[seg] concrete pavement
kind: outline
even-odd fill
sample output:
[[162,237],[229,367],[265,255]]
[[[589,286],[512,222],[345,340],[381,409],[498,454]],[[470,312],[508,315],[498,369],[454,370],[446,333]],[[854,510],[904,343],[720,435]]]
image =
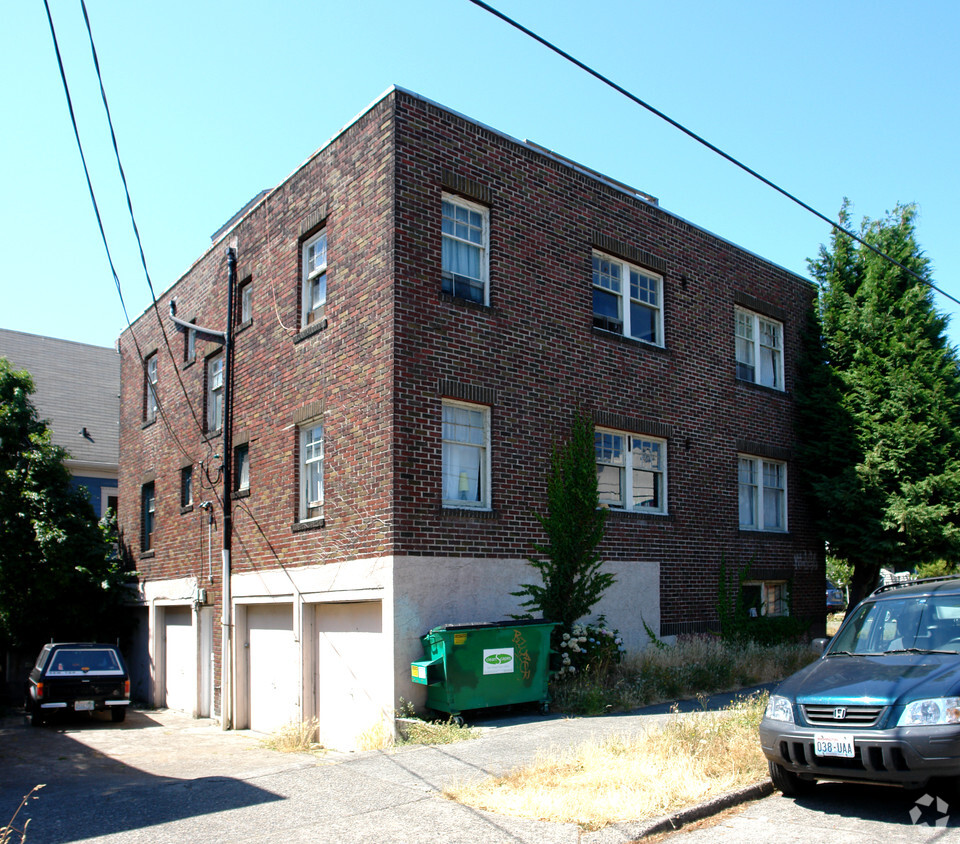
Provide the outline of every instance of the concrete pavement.
[[[0,818],[4,821],[23,794],[40,781],[48,785],[27,808],[31,844],[92,841],[126,844],[133,842],[233,841],[252,838],[265,842],[343,842],[366,841],[427,842],[543,842],[547,844],[616,844],[638,838],[650,828],[650,823],[628,823],[585,834],[575,825],[526,820],[480,811],[441,798],[444,786],[502,774],[545,753],[569,748],[598,737],[641,733],[670,717],[668,704],[632,713],[591,718],[570,718],[524,713],[512,717],[480,719],[481,737],[449,745],[415,746],[350,754],[282,754],[263,748],[256,733],[222,731],[213,721],[197,721],[171,711],[132,711],[122,726],[99,720],[67,722],[38,729],[27,727],[21,715],[0,721]],[[708,709],[725,705],[731,696],[718,696],[707,701]],[[734,802],[759,795],[751,792],[731,797]],[[699,711],[701,704],[688,701],[682,708]]]

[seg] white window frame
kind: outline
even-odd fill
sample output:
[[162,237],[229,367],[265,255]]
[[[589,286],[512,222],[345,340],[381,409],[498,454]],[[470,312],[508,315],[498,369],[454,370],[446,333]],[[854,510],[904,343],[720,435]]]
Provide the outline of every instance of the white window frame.
[[789,617],[789,584],[784,580],[750,580],[743,583],[743,587],[760,587],[760,605],[759,609],[751,607],[747,608],[752,617],[757,613],[762,617]]
[[[735,307],[735,342],[736,374],[738,379],[780,391],[785,391],[784,380],[783,323],[777,320],[741,307]],[[776,341],[773,345],[765,341],[772,330]],[[766,358],[771,359],[771,366],[765,367],[763,363]]]
[[[664,344],[663,292],[663,276],[597,250],[592,251],[592,290],[616,298],[618,309],[618,317],[613,319],[593,311],[594,325],[598,328],[616,333],[628,338],[662,348]],[[633,305],[652,313],[654,336],[653,340],[635,335],[631,321]],[[653,283],[656,303],[652,304],[644,298],[644,286]],[[636,297],[633,288],[635,278],[637,283]],[[610,269],[605,271],[604,264]]]
[[[601,472],[613,468],[617,473],[617,496],[607,495],[600,489],[600,506],[623,511],[664,515],[668,514],[668,456],[667,441],[661,438],[600,427],[595,429],[595,455],[599,485]],[[646,471],[654,476],[655,496],[659,496],[659,505],[635,504],[633,480],[635,471]],[[652,470],[647,462],[642,462],[642,457],[654,444],[658,447],[661,466]],[[635,447],[641,450],[641,456],[635,455]]]
[[141,552],[153,551],[155,544],[154,539],[156,528],[156,492],[155,483],[151,481],[141,486]]
[[223,351],[208,358],[206,362],[207,408],[207,432],[212,433],[222,430],[223,422],[223,415],[224,377],[225,372]]
[[145,413],[144,418],[146,422],[152,422],[156,420],[159,406],[157,395],[158,375],[158,354],[155,352],[147,357],[144,364],[145,376]]
[[[784,461],[773,460],[753,455],[738,454],[737,470],[738,488],[738,515],[740,530],[783,533],[788,530],[788,488],[787,465]],[[779,484],[770,483],[772,479],[768,472],[775,469],[779,475]],[[751,468],[750,474],[746,474],[747,463]],[[774,513],[777,517],[779,524],[772,520]]]
[[[314,420],[298,425],[299,453],[299,520],[303,522],[323,519],[324,493],[325,432],[322,420]],[[310,498],[310,474],[314,466],[319,468],[319,499]]]
[[240,309],[240,319],[242,325],[252,320],[252,293],[253,287],[252,280],[248,279],[239,286]]
[[249,443],[242,443],[235,446],[234,451],[235,456],[234,465],[235,475],[234,484],[236,492],[250,491],[250,458]]
[[[302,243],[302,285],[301,298],[302,302],[301,319],[301,327],[305,328],[324,317],[327,295],[328,244],[326,227]],[[322,284],[322,295],[314,297],[313,290],[315,284]],[[318,252],[317,246],[322,243],[322,261],[318,262],[313,258]]]
[[[443,193],[441,211],[441,262],[442,290],[449,294],[466,300],[489,305],[489,243],[490,233],[489,208],[448,193]],[[479,251],[478,276],[459,275],[445,269],[448,244],[462,244]],[[472,214],[479,214],[481,223],[480,243],[457,235],[456,231],[448,231],[447,221],[456,222],[445,213],[447,204],[466,213],[468,217]],[[482,295],[480,299],[469,296],[463,296],[457,292],[459,284],[465,284],[471,288],[482,287]],[[473,229],[477,227],[468,221],[467,226]]]
[[[441,493],[443,507],[451,509],[469,509],[490,511],[492,506],[491,485],[491,411],[490,406],[444,399],[442,403],[441,424],[442,454]],[[478,468],[478,498],[469,501],[465,496],[469,493],[469,479],[464,471],[457,472],[457,493],[456,497],[447,494],[452,488],[451,455],[452,447],[476,449],[479,453]],[[480,443],[470,442],[450,435],[456,432],[451,426],[458,424],[447,417],[447,409],[453,410],[460,409],[478,413],[481,415],[482,434]]]

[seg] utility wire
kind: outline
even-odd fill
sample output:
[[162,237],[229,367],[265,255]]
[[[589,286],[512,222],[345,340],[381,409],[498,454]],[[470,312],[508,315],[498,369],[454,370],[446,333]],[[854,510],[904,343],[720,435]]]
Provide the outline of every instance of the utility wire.
[[468,0],[473,4],[499,18],[562,57],[590,75],[668,123],[672,126],[820,219],[832,227],[904,271],[959,306],[960,300],[946,292],[929,280],[831,219],[805,202],[661,111],[539,35],[481,0]]
[[[48,0],[44,0],[45,6],[59,68],[62,85],[67,101],[70,118],[83,167],[89,193],[108,261],[128,327],[132,327],[123,297],[120,280],[111,253],[102,220],[80,137],[77,123],[57,37]],[[157,395],[156,399],[160,415],[180,451],[189,459],[193,460],[180,441],[168,420]],[[131,330],[131,334],[137,354],[142,366],[145,366],[145,359],[135,332]]]
[[159,310],[157,299],[148,268],[141,239],[136,221],[131,198],[121,160],[116,136],[106,95],[94,40],[85,2],[81,0],[81,7],[89,39],[93,61],[96,72],[117,164],[124,190],[129,214],[137,243],[142,266],[151,296],[152,304],[164,342],[171,360],[180,387],[192,417],[200,432],[204,433],[202,425],[184,384],[176,358],[170,344],[163,318]]

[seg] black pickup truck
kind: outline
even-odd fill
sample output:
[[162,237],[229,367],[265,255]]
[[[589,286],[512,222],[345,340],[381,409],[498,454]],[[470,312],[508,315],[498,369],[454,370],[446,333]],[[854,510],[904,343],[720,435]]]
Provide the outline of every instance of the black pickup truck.
[[113,722],[123,722],[129,702],[130,680],[122,655],[115,645],[84,643],[50,643],[43,647],[28,679],[26,706],[33,726],[40,726],[47,715],[58,710],[75,711],[110,711]]

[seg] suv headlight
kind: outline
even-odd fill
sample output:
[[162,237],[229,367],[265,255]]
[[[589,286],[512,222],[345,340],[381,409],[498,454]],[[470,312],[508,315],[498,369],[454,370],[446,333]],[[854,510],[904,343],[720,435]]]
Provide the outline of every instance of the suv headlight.
[[960,724],[960,697],[947,697],[914,701],[906,706],[898,722],[898,726],[939,725],[946,724]]
[[778,695],[771,695],[765,710],[764,717],[771,720],[794,723],[793,705],[788,698]]

